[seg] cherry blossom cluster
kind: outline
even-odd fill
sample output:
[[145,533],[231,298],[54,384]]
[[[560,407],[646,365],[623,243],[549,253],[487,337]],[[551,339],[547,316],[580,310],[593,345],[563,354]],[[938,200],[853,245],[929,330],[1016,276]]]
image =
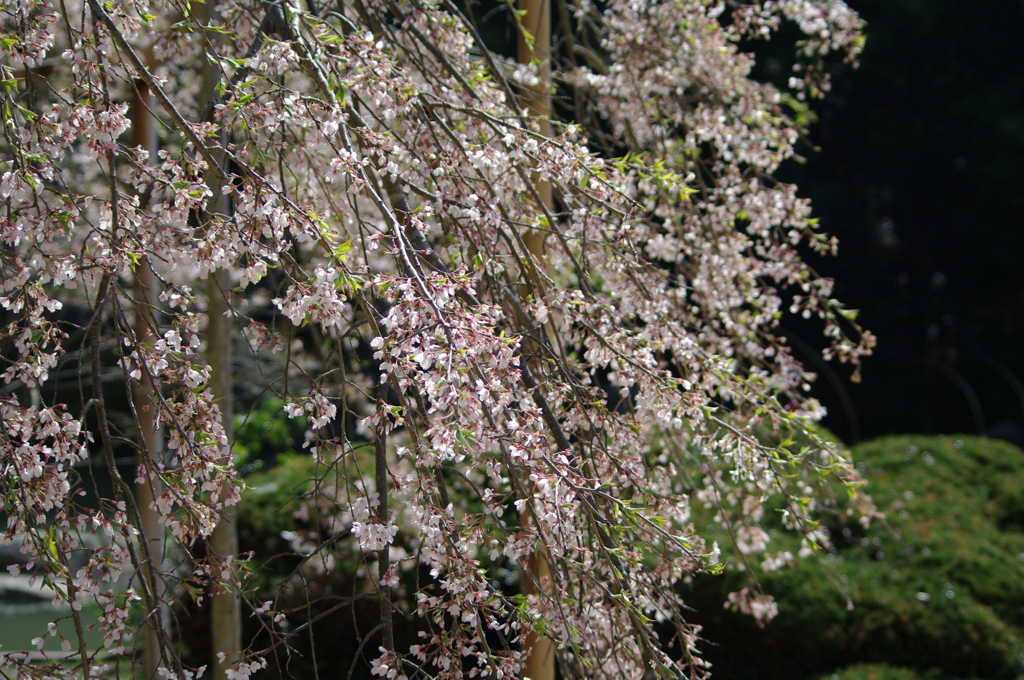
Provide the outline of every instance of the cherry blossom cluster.
[[[309,528],[292,536],[292,546],[322,573],[340,550],[360,555],[360,577],[392,616],[407,615],[422,632],[418,644],[397,649],[386,617],[373,673],[388,678],[518,677],[534,633],[552,638],[567,674],[598,679],[706,672],[677,584],[702,571],[717,571],[720,551],[694,527],[695,514],[707,513],[734,537],[742,568],[778,569],[828,543],[817,518],[850,489],[853,511],[872,513],[848,459],[810,429],[824,411],[807,393],[814,378],[794,357],[777,326],[786,313],[820,318],[833,356],[856,367],[874,341],[799,254],[804,247],[827,255],[836,249],[795,189],[772,177],[799,143],[801,102],[828,89],[822,60],[834,52],[854,62],[862,44],[860,19],[841,0],[769,0],[739,4],[684,0],[564,0],[561,38],[550,62],[560,97],[549,121],[531,114],[522,87],[544,87],[539,64],[517,64],[490,51],[470,18],[448,0],[356,2],[226,0],[161,6],[144,2],[9,0],[2,12],[4,151],[0,174],[0,338],[6,388],[0,400],[0,479],[9,541],[22,541],[31,563],[45,564],[59,601],[99,603],[106,648],[128,645],[134,606],[155,617],[163,596],[237,588],[227,554],[148,577],[142,514],[149,511],[185,551],[207,536],[241,492],[206,350],[214,300],[198,292],[207,277],[267,379],[261,390],[282,392],[285,417],[307,419],[307,446],[323,472],[296,517]],[[789,90],[756,81],[742,41],[774,35],[785,21],[804,34]],[[142,451],[135,479],[120,480],[114,454],[127,440],[111,413],[119,407],[137,427],[150,412],[167,451]],[[73,502],[84,486],[74,466],[101,463],[114,480],[115,495],[88,512]],[[40,670],[11,655],[0,658],[26,677],[62,672],[95,675],[101,665],[93,650],[80,649],[77,668]],[[729,597],[728,605],[766,622],[777,609],[753,586]],[[773,548],[767,526],[773,502],[802,548]],[[143,90],[157,128],[156,149],[137,143]],[[149,402],[123,406],[109,383],[152,389]],[[227,676],[247,679],[267,664],[256,652],[239,659]],[[72,574],[66,554],[90,545],[89,567]],[[150,507],[136,507],[129,482],[154,491]],[[178,662],[164,677],[199,677]],[[121,573],[136,579],[128,592],[111,586]],[[782,444],[790,432],[810,442],[804,449]],[[518,587],[496,578],[498,571],[518,574]],[[655,630],[675,630],[671,650]],[[139,291],[151,270],[150,297]]]

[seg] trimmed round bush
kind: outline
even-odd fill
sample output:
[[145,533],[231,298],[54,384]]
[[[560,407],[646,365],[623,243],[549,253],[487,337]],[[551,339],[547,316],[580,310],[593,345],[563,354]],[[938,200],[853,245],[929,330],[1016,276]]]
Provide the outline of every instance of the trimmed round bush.
[[[742,587],[752,574],[732,572],[723,577],[702,577],[694,586],[690,598],[695,610],[691,619],[704,625],[705,649],[716,679],[792,680],[835,677],[841,680],[901,680],[913,678],[976,678],[1013,680],[1024,676],[1024,451],[1004,442],[968,436],[891,436],[854,447],[852,454],[868,484],[867,490],[884,516],[866,529],[840,511],[827,520],[834,547],[830,553],[801,561],[779,572],[752,575],[779,604],[779,617],[761,631],[749,618],[721,609],[725,594]],[[772,540],[786,546],[787,536],[777,531]]]

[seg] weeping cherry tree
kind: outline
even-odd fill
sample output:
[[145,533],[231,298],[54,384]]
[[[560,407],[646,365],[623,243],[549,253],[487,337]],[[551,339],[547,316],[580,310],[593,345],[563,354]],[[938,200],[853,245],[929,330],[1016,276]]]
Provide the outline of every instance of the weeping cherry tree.
[[[536,18],[502,2],[478,8],[450,0],[169,0],[5,0],[2,16],[3,160],[0,169],[0,347],[5,385],[0,400],[0,487],[7,542],[18,542],[67,613],[36,640],[59,635],[68,655],[48,662],[0,649],[0,670],[8,677],[93,677],[109,671],[145,639],[159,677],[190,679],[202,674],[181,660],[166,613],[186,598],[235,597],[273,633],[273,643],[220,652],[220,677],[246,679],[290,641],[286,613],[248,596],[238,557],[205,543],[244,486],[231,463],[225,388],[212,386],[208,333],[233,335],[234,358],[248,357],[247,381],[285,401],[281,417],[306,418],[306,449],[319,467],[317,491],[307,500],[327,528],[318,539],[296,538],[294,550],[324,570],[338,551],[363,555],[362,588],[379,603],[380,623],[365,636],[374,674],[390,678],[521,677],[531,647],[547,639],[564,678],[699,677],[706,674],[679,584],[702,572],[720,570],[719,551],[692,522],[695,510],[709,508],[751,564],[775,570],[798,558],[773,548],[763,523],[771,506],[807,554],[829,542],[818,520],[848,490],[853,511],[871,514],[847,457],[812,434],[823,409],[807,394],[813,376],[795,360],[778,327],[786,313],[821,320],[830,357],[857,367],[874,342],[800,254],[836,250],[793,187],[772,176],[798,144],[807,103],[828,90],[827,59],[857,59],[863,23],[841,0],[559,0],[539,4],[550,26],[550,45],[537,45]],[[785,23],[801,32],[794,77],[782,88],[753,79],[749,41],[771,38]],[[155,145],[134,142],[129,104],[142,90],[157,128]],[[766,621],[775,613],[772,601],[752,587],[730,595],[730,605]],[[484,42],[485,21],[509,27],[520,42],[519,59]],[[126,477],[117,451],[163,440],[167,452],[149,452]],[[97,465],[112,479],[112,491],[89,504],[80,497]],[[82,602],[98,603],[103,644],[89,645]],[[763,433],[807,433],[814,447],[775,446]],[[545,566],[521,570],[518,591],[494,576],[533,561]],[[148,553],[156,530],[168,533],[168,560]],[[395,638],[400,617],[421,631],[415,645]],[[147,507],[138,507],[133,483],[153,490]],[[132,286],[144,274],[150,296]]]

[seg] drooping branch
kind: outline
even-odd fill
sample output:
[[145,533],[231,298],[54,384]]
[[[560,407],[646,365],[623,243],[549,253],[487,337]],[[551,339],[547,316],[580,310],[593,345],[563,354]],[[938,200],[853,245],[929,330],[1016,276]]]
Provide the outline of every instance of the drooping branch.
[[[736,49],[737,36],[760,20],[738,5],[731,24],[696,1],[578,3],[525,5],[517,60],[492,53],[459,2],[385,2],[211,4],[203,17],[136,16],[135,9],[89,1],[96,22],[84,36],[65,15],[63,33],[9,43],[11,54],[32,53],[24,84],[2,94],[11,114],[1,142],[15,161],[1,181],[5,321],[5,377],[3,428],[27,412],[37,423],[1,441],[38,443],[39,468],[55,486],[69,463],[46,451],[66,413],[39,389],[17,407],[20,386],[47,383],[46,369],[72,360],[49,357],[55,306],[103,283],[109,334],[89,325],[93,381],[118,350],[125,383],[140,382],[135,412],[140,432],[166,432],[169,462],[148,461],[154,497],[136,502],[117,485],[116,539],[94,554],[84,581],[124,545],[112,564],[155,568],[160,549],[125,538],[150,504],[177,542],[187,545],[205,535],[238,496],[231,480],[231,357],[222,340],[246,313],[257,394],[280,394],[285,414],[307,422],[305,446],[318,462],[300,531],[282,533],[296,561],[286,578],[313,584],[336,552],[362,556],[355,586],[376,600],[382,623],[359,641],[358,655],[384,639],[374,673],[453,677],[473,663],[496,677],[528,674],[551,673],[555,641],[564,674],[599,679],[701,673],[677,583],[719,560],[692,516],[713,506],[755,569],[768,541],[766,503],[780,502],[796,540],[821,541],[812,517],[829,481],[851,482],[849,463],[839,455],[768,445],[759,432],[804,431],[818,410],[803,391],[809,378],[776,336],[787,285],[798,294],[794,311],[822,315],[841,355],[855,361],[867,345],[844,336],[829,284],[799,260],[801,242],[826,248],[796,192],[769,179],[800,133],[770,86],[750,80],[750,60]],[[121,138],[131,124],[119,103],[140,78],[170,125],[161,154],[147,166]],[[315,637],[312,591],[299,610],[272,602],[284,590],[261,594],[253,610],[273,651],[295,640],[278,626]],[[777,11],[821,39],[823,22],[842,48],[857,28],[838,2],[823,16],[819,0],[795,0]],[[106,461],[122,443],[100,384],[89,407]],[[261,664],[231,631],[218,674],[251,672]],[[199,577],[235,587],[218,534]],[[137,587],[150,616],[177,593],[143,577]],[[150,28],[168,63],[146,63],[130,37]],[[75,73],[36,75],[51,39]],[[102,623],[113,639],[132,604],[121,601]],[[586,115],[552,109],[553,81]],[[677,648],[665,649],[651,620],[673,624]],[[172,645],[163,643],[163,665],[188,680]],[[59,521],[102,527],[102,514],[67,515]],[[13,479],[34,480],[35,462],[20,464]],[[501,575],[521,569],[519,599]],[[46,32],[50,18],[41,11],[22,15]],[[131,275],[140,286],[130,296],[116,286]],[[557,47],[550,44],[553,15],[563,29]],[[215,607],[239,601],[233,592],[216,596]],[[409,627],[424,633],[414,644],[402,638]],[[207,291],[191,292],[197,278],[209,276]],[[286,350],[280,359],[260,354],[262,348]],[[147,401],[161,422],[145,423]],[[32,485],[18,483],[26,508]],[[764,554],[765,568],[788,558]]]

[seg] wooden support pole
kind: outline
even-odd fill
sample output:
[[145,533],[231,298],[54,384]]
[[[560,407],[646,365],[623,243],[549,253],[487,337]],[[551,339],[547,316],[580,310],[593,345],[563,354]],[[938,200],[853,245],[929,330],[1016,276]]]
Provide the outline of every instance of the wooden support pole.
[[[526,89],[523,93],[528,112],[531,117],[538,120],[541,134],[551,137],[552,131],[550,120],[552,115],[551,92],[551,9],[550,0],[519,0],[518,7],[522,15],[522,27],[533,39],[531,43],[523,32],[519,32],[517,53],[519,62],[523,64],[536,63],[537,69],[538,83]],[[528,249],[534,258],[539,259],[543,253],[543,235],[535,230],[531,230],[523,237]],[[553,196],[551,182],[535,179],[536,190],[549,212],[553,207]]]
[[[549,137],[552,133],[550,119],[552,114],[551,93],[551,8],[549,0],[519,0],[518,9],[523,13],[521,21],[526,33],[532,36],[532,44],[524,33],[520,31],[518,45],[518,62],[525,64],[537,64],[538,83],[524,91],[524,99],[530,116],[538,121],[541,133]],[[526,636],[523,644],[527,657],[523,675],[533,680],[555,680],[555,649],[552,641],[531,631]],[[537,594],[543,597],[542,589],[546,582],[550,587],[550,566],[542,550],[535,550],[523,567],[521,582],[524,595]],[[530,255],[539,263],[543,256],[543,233],[531,228],[523,238]],[[549,213],[553,210],[553,195],[551,183],[534,175],[534,181],[538,195]],[[531,521],[529,511],[523,513],[521,520],[524,526]]]
[[[210,385],[221,413],[222,423],[228,442],[224,452],[224,461],[230,461],[234,434],[233,429],[232,322],[225,297],[232,288],[225,270],[220,270],[210,274],[207,280],[207,361],[211,369]],[[211,638],[213,658],[213,680],[227,680],[227,672],[239,662],[242,645],[241,601],[238,592],[228,591],[211,597]],[[210,538],[210,549],[219,557],[235,557],[238,552],[238,544],[235,507],[222,507],[220,519]],[[219,67],[208,58],[203,70],[202,96],[205,102],[214,101],[221,74]],[[206,220],[212,220],[216,215],[227,216],[231,203],[219,185],[209,187],[214,194],[210,200]],[[215,2],[206,2],[203,11],[204,25],[216,24]],[[207,31],[210,46],[220,45],[221,37],[213,31]],[[218,154],[217,164],[224,166],[223,154]],[[223,129],[219,132],[224,143],[226,135]]]
[[[161,644],[168,631],[169,615],[164,598],[163,583],[159,575],[165,552],[165,531],[154,505],[155,499],[163,491],[159,477],[136,484],[136,500],[142,524],[141,530],[145,542],[143,574],[155,599],[156,610],[149,612],[144,627],[143,677],[147,680],[155,679],[161,662]],[[158,390],[148,374],[144,373],[133,386],[133,401],[139,429],[138,436],[139,452],[137,458],[138,465],[148,468],[159,466],[163,460],[163,438],[158,423]],[[135,310],[134,333],[139,343],[155,341],[152,329],[158,328],[154,312],[159,293],[158,282],[148,257],[143,256],[136,267],[134,284]],[[132,145],[149,151],[149,164],[154,165],[157,153],[157,138],[153,110],[153,97],[145,83],[140,81],[136,83],[130,114],[132,125]]]
[[[233,410],[231,361],[232,357],[231,324],[225,292],[230,290],[226,273],[222,270],[208,277],[208,290],[207,361],[211,368],[210,384],[221,413],[223,426],[228,443],[223,455],[229,460],[231,456],[231,444],[234,436],[232,424]],[[238,661],[242,643],[241,620],[241,604],[238,593],[229,591],[211,597],[212,650],[214,655],[214,680],[226,680],[227,673]],[[210,540],[210,548],[219,557],[235,557],[238,552],[238,545],[235,506],[222,508],[220,520],[216,526]]]

